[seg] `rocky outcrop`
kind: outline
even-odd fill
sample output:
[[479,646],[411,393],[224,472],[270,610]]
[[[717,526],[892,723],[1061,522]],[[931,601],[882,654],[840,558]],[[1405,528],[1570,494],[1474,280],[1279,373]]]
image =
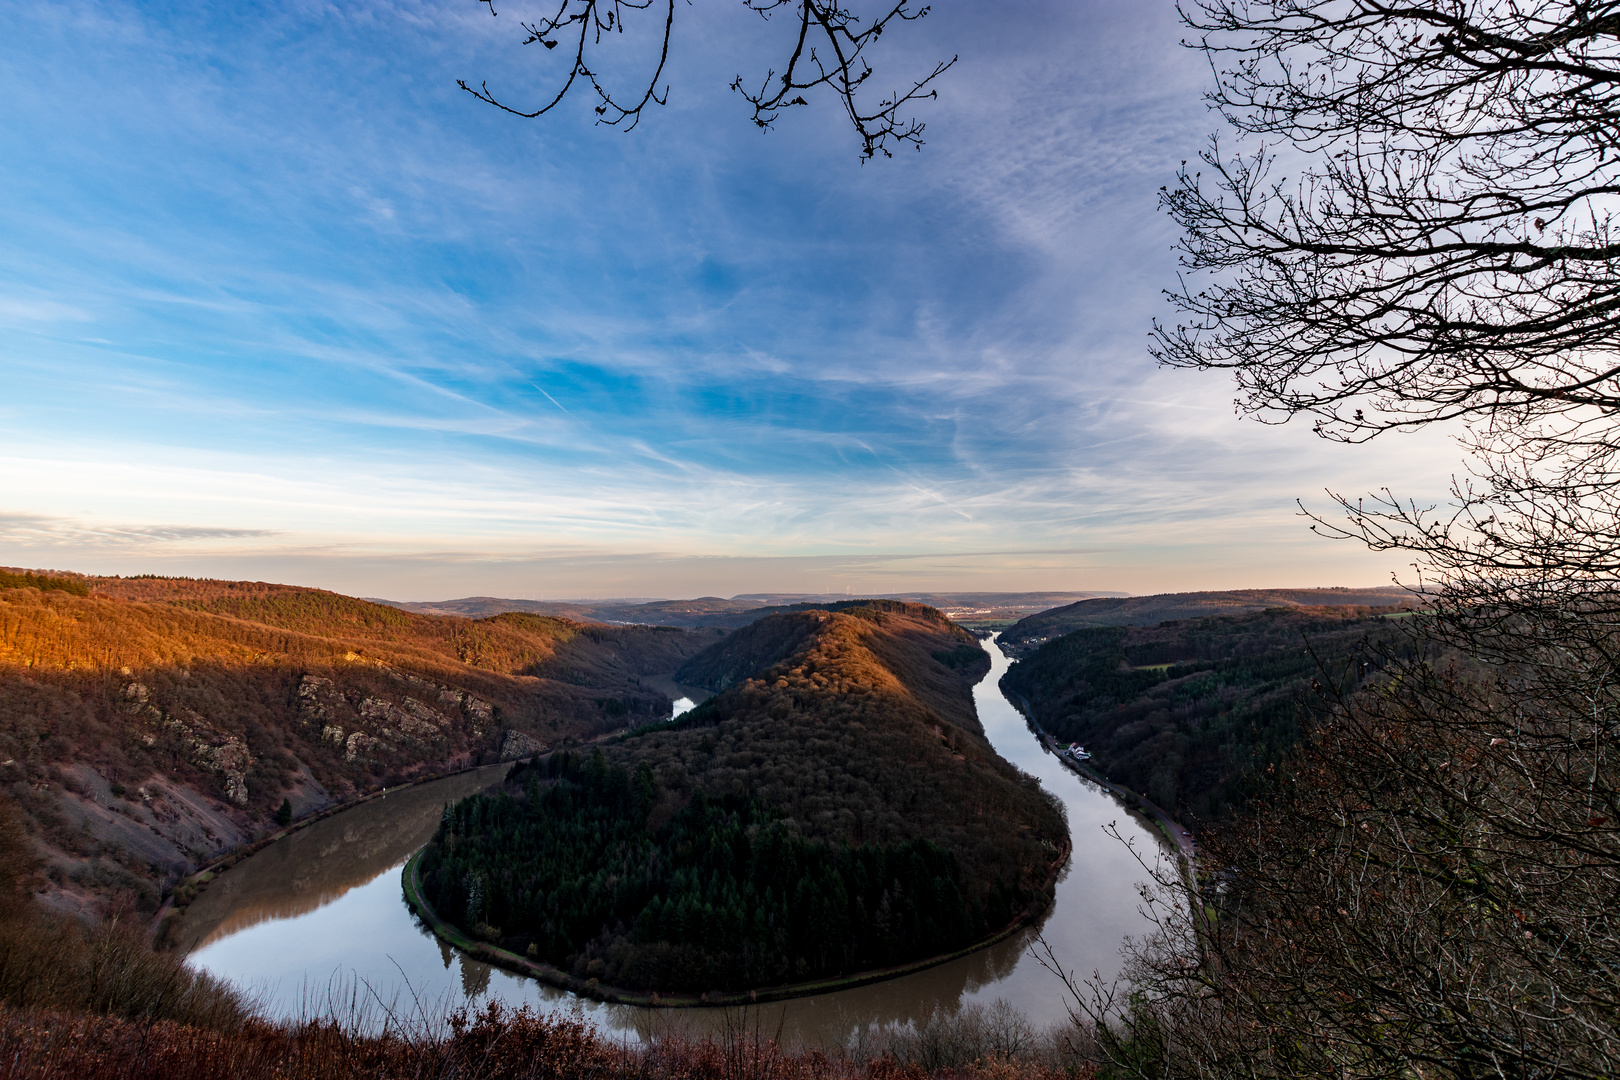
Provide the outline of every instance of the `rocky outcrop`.
[[145,722],[140,737],[146,747],[156,746],[161,739],[193,764],[217,776],[227,797],[238,806],[247,807],[249,800],[247,774],[255,760],[241,735],[219,730],[208,718],[192,710],[182,709],[172,714],[152,703],[150,688],[139,682],[131,682],[124,687],[121,706],[124,712]]
[[300,681],[298,692],[300,719],[306,723],[328,720],[330,714],[322,701],[322,697],[340,696],[336,690],[331,679],[309,674],[305,674]]
[[422,742],[442,741],[451,722],[450,718],[407,695],[400,704],[373,697],[363,698],[358,710],[361,717],[381,726],[379,733],[385,736],[403,736],[407,739]]
[[528,734],[510,728],[502,739],[499,754],[500,761],[510,761],[529,758],[547,752],[549,748]]
[[374,689],[369,694],[351,690],[347,694],[330,678],[309,674],[302,676],[297,690],[300,721],[320,727],[320,740],[343,749],[345,761],[364,761],[373,755],[405,749],[430,755],[444,751],[454,731],[461,726],[474,739],[481,739],[493,718],[493,706],[459,689],[438,684],[408,673],[388,672],[393,680],[419,692],[422,698],[403,693],[397,700]]
[[414,689],[422,698],[403,693],[397,701],[378,692],[345,694],[330,678],[309,674],[302,676],[298,689],[299,717],[304,724],[320,724],[320,740],[342,747],[347,761],[365,760],[368,753],[387,753],[404,747],[421,753],[442,749],[458,725],[474,740],[482,739],[494,724],[494,705],[465,691],[401,672],[388,672],[394,682]]

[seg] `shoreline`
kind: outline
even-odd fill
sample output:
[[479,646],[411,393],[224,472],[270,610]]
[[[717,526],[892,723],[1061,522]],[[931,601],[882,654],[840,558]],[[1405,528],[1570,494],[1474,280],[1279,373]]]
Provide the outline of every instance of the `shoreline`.
[[[151,920],[149,932],[160,947],[169,932],[163,928],[164,917],[172,912],[183,911],[195,896],[188,898],[186,904],[175,907],[174,900],[182,888],[193,886],[198,893],[221,873],[278,841],[304,828],[395,792],[497,766],[512,767],[519,759],[470,765],[442,772],[419,776],[397,785],[381,788],[347,801],[335,803],[239,847],[196,870],[177,882]],[[606,742],[624,735],[626,731],[618,730],[583,741],[576,747],[556,747],[546,753],[547,757],[558,749],[574,749]]]
[[173,912],[178,918],[197,893],[177,908],[173,902],[181,889],[193,886],[198,894],[221,873],[277,842],[305,828],[363,804],[383,798],[389,794],[413,787],[508,763],[492,762],[418,777],[394,786],[381,788],[347,801],[337,802],[243,845],[205,865],[179,880],[152,917],[150,931],[160,945],[167,935],[163,925],[165,917]]
[[[673,994],[633,990],[600,984],[597,979],[582,979],[549,965],[468,937],[460,928],[441,920],[421,892],[418,868],[425,846],[410,856],[402,869],[402,885],[407,905],[438,939],[470,957],[575,994],[609,1003],[655,1008],[698,1008],[768,1003],[846,990],[908,975],[958,959],[998,943],[1039,920],[1051,910],[1050,902],[1034,912],[1028,912],[986,937],[955,951],[896,966],[828,979],[740,991]],[[1066,841],[1057,859],[1051,865],[1043,889],[1051,890],[1072,852],[1072,841]]]
[[1133,810],[1150,819],[1176,850],[1182,864],[1184,875],[1194,875],[1196,864],[1196,845],[1191,833],[1168,813],[1145,797],[1103,776],[1093,768],[1063,756],[1059,743],[1035,718],[1028,699],[1016,692],[998,686],[1004,697],[1016,699],[1013,703],[1034,730],[1041,744],[1058,759],[1061,764],[1084,779],[1096,784],[1120,800],[1128,811]]

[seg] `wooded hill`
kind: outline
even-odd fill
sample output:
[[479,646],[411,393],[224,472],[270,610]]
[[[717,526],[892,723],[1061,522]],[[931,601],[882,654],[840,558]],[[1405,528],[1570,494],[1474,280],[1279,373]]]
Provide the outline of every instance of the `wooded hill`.
[[1394,641],[1390,617],[1400,610],[1347,606],[1275,609],[1242,615],[1171,621],[1148,627],[1095,627],[1080,629],[1042,645],[1007,671],[1002,688],[1027,700],[1037,722],[1064,742],[1078,742],[1094,755],[1090,764],[1104,775],[1142,794],[1179,817],[1208,821],[1222,817],[1246,798],[1255,772],[1277,763],[1300,739],[1313,684],[1326,670],[1351,688],[1373,673],[1362,662],[1363,641]]
[[442,911],[476,923],[463,928],[608,985],[666,990],[740,988],[850,972],[949,951],[1048,902],[1050,870],[1067,843],[1067,825],[1055,800],[996,754],[983,737],[970,692],[989,660],[969,635],[932,608],[892,601],[870,601],[842,608],[777,614],[743,629],[693,658],[679,678],[725,688],[674,724],[649,725],[604,747],[601,761],[556,765],[515,781],[507,796],[474,796],[448,816],[441,836],[424,860],[426,889]]
[[[681,600],[630,601],[554,601],[480,596],[433,602],[410,602],[379,600],[374,602],[421,614],[451,614],[476,618],[509,612],[519,612],[609,623],[643,624],[689,628],[710,627],[732,629],[782,611],[836,608],[841,603],[825,596],[801,594],[742,594],[731,598],[705,597]],[[954,618],[976,621],[1010,622],[1024,616],[1100,594],[1061,592],[1021,593],[970,592],[897,594],[881,597],[936,607]]]
[[587,739],[670,714],[668,697],[639,683],[643,676],[667,677],[685,658],[715,639],[666,628],[614,627],[514,614],[481,620],[417,615],[321,590],[248,582],[12,575],[0,586],[0,784],[24,808],[32,837],[46,856],[52,902],[80,908],[124,892],[149,911],[178,876],[271,830],[284,799],[296,816],[419,776]]
[[1085,627],[1112,626],[1150,626],[1171,620],[1243,615],[1274,608],[1414,606],[1414,595],[1406,589],[1392,586],[1361,589],[1341,588],[1232,590],[1089,599],[1029,615],[1007,628],[997,642],[1013,659],[1021,659],[1046,642]]

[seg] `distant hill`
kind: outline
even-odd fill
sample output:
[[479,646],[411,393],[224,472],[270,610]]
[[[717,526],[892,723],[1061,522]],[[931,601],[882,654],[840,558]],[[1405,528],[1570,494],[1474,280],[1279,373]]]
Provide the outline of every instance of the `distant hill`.
[[[555,601],[477,597],[432,602],[372,601],[415,613],[483,617],[510,611],[618,623],[677,626],[736,628],[773,613],[788,610],[805,610],[850,602],[850,598],[814,594],[760,593],[739,595],[731,598],[703,597],[687,600],[629,601]],[[1124,594],[1091,592],[994,593],[990,592],[886,594],[877,598],[925,604],[941,610],[954,619],[975,622],[1005,622],[1081,598]]]
[[1171,620],[1242,614],[1284,607],[1364,607],[1413,606],[1413,593],[1398,587],[1367,588],[1269,589],[1159,594],[1150,596],[1087,599],[1023,618],[1002,632],[998,644],[1014,658],[1025,656],[1044,643],[1086,626],[1148,626]]
[[[1068,836],[1056,801],[1000,757],[983,737],[970,690],[989,662],[971,635],[929,607],[889,600],[870,600],[768,615],[690,659],[679,678],[707,683],[721,692],[673,724],[650,725],[603,747],[602,762],[552,760],[512,782],[516,802],[480,796],[452,811],[423,863],[424,886],[439,911],[489,940],[607,985],[669,991],[762,986],[837,975],[950,951],[1046,902],[1049,872]],[[580,866],[612,874],[613,888],[586,887]]]
[[124,891],[149,909],[168,885],[197,865],[274,829],[273,815],[285,798],[297,815],[415,777],[625,729],[669,714],[670,699],[641,678],[667,678],[685,659],[715,639],[668,628],[612,626],[527,614],[506,614],[482,620],[418,615],[327,591],[257,582],[10,574],[0,581],[0,783],[23,806],[48,865],[53,902],[73,908]]
[[1027,702],[1037,723],[1066,743],[1078,742],[1094,755],[1090,765],[1173,813],[1207,821],[1223,816],[1246,799],[1253,773],[1275,762],[1302,737],[1304,718],[1315,698],[1309,689],[1325,668],[1335,680],[1353,684],[1377,673],[1361,664],[1362,642],[1394,638],[1391,617],[1399,608],[1337,607],[1274,607],[1261,612],[1168,621],[1151,626],[1088,626],[1040,645],[1009,669],[1000,685]]
[[519,612],[604,622],[692,627],[708,625],[704,620],[715,615],[726,615],[757,609],[762,604],[750,599],[725,600],[714,596],[690,600],[610,601],[595,602],[510,599],[491,597],[469,597],[455,600],[428,602],[409,602],[378,600],[374,602],[421,614],[454,615],[478,618],[508,612]]

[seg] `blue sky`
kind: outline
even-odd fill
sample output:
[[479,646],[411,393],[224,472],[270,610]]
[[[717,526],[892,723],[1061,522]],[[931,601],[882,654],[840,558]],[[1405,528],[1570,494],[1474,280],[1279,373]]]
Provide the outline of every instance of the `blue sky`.
[[1206,76],[1165,3],[943,4],[885,41],[876,78],[896,81],[955,53],[962,58],[920,110],[929,145],[863,166],[832,98],[817,98],[762,135],[728,82],[778,64],[783,25],[765,25],[731,0],[679,6],[668,102],[629,134],[595,125],[585,98],[532,122],[502,114],[458,90],[456,78],[482,81],[521,104],[547,87],[544,53],[519,46],[521,5],[437,2],[201,6],[70,2],[0,8],[0,443],[0,562],[101,572],[163,572],[283,580],[411,600],[474,594],[562,597],[910,589],[1170,589],[1384,582],[1400,562],[1311,537],[1293,502],[1393,483],[1412,496],[1439,495],[1457,454],[1432,438],[1350,450],[1316,444],[1302,425],[1271,429],[1235,418],[1222,380],[1154,368],[1146,332],[1175,273],[1172,230],[1153,197],[1213,125],[1199,97]]

